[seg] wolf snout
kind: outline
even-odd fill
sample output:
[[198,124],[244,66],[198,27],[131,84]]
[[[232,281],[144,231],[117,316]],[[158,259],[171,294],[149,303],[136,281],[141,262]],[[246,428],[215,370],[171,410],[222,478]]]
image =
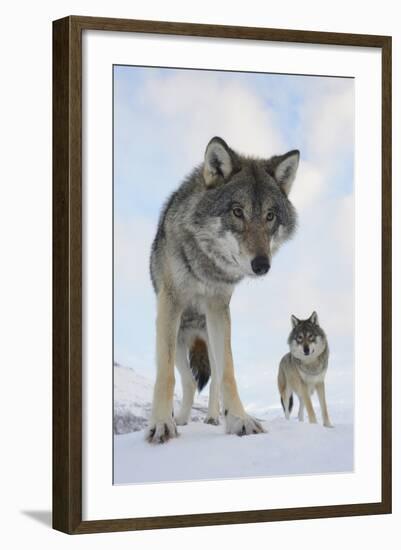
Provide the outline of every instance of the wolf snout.
[[267,273],[269,271],[270,267],[270,262],[267,256],[257,256],[251,261],[251,265],[253,272],[257,275],[263,275]]

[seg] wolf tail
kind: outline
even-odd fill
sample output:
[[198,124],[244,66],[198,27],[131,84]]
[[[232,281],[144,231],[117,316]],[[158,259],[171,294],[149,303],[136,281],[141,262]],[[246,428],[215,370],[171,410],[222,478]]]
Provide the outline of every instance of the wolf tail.
[[[291,414],[291,412],[293,408],[293,394],[291,394],[289,400],[289,411]],[[282,397],[280,399],[282,407],[285,413],[285,408],[284,403]]]
[[199,392],[205,387],[209,380],[211,373],[210,365],[207,347],[206,343],[203,339],[197,338],[193,343],[189,351],[189,360],[192,373],[197,383],[198,390]]

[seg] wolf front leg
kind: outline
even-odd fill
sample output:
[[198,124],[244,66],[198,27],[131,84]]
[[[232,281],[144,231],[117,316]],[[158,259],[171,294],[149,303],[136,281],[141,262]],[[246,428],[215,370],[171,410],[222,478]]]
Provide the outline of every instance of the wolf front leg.
[[218,377],[218,382],[221,389],[226,426],[227,433],[241,435],[255,434],[264,432],[263,428],[259,422],[246,414],[240,399],[235,378],[231,347],[231,325],[229,307],[228,303],[215,299],[207,304],[206,314],[208,338],[216,368],[216,372]]
[[301,381],[300,386],[300,398],[305,406],[308,414],[309,422],[314,424],[317,423],[316,417],[310,396],[309,390],[305,383]]
[[178,434],[173,416],[173,398],[175,381],[174,372],[174,367],[178,327],[181,311],[171,294],[163,288],[159,292],[157,299],[156,345],[157,374],[154,389],[151,418],[146,433],[146,439],[152,443],[163,443],[171,438],[176,437]]
[[325,389],[324,382],[322,382],[316,385],[316,389],[318,396],[322,415],[323,419],[323,425],[326,427],[333,427],[330,420],[328,412],[326,399],[325,394]]

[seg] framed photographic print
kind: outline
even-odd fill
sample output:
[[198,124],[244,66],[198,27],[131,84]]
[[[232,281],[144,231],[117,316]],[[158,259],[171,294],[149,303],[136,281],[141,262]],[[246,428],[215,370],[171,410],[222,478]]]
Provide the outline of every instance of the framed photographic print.
[[379,36],[83,17],[73,16],[53,22],[53,527],[68,534],[391,513],[391,37]]

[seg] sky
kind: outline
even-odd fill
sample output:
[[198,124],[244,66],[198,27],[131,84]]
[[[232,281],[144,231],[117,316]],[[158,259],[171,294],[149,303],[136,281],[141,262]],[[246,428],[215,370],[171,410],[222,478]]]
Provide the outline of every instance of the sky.
[[193,167],[202,162],[206,145],[212,136],[219,135],[237,152],[266,158],[295,149],[301,150],[301,160],[290,198],[299,213],[299,227],[294,238],[283,246],[274,257],[269,274],[260,280],[245,280],[235,289],[231,304],[233,353],[240,394],[245,403],[256,405],[263,403],[266,387],[275,385],[280,358],[288,351],[287,341],[291,314],[304,319],[315,310],[328,337],[330,352],[329,374],[334,382],[332,398],[349,404],[353,398],[354,264],[354,213],[353,190],[354,124],[354,80],[344,78],[122,66],[114,66],[114,360],[132,368],[153,380],[155,376],[155,299],[149,276],[150,249],[162,205]]

